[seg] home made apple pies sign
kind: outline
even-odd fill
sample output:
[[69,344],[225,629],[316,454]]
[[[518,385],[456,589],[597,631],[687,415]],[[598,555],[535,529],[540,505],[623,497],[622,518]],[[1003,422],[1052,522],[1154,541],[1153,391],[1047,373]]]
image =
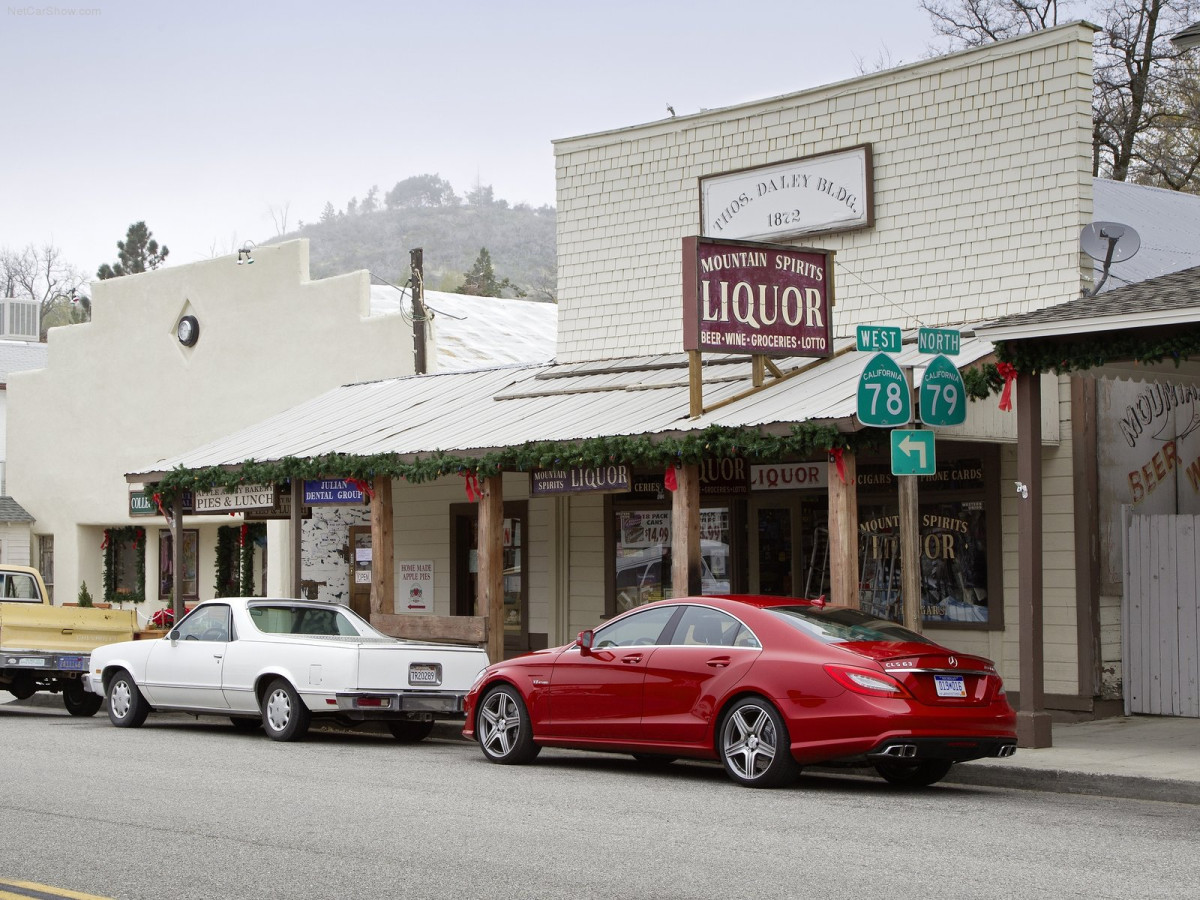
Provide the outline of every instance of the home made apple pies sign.
[[834,300],[832,278],[832,251],[741,241],[724,241],[699,237],[683,238],[684,349],[779,356],[824,357],[832,355],[831,308]]

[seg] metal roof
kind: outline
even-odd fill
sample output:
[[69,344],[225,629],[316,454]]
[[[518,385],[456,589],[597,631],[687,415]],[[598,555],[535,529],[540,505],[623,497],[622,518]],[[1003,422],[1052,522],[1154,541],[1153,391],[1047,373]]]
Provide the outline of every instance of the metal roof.
[[[831,359],[817,360],[789,358],[774,361],[787,378],[751,394],[737,398],[752,387],[750,358],[711,356],[704,361],[704,401],[706,408],[732,401],[697,418],[689,418],[688,356],[683,354],[558,365],[500,367],[475,371],[416,376],[343,386],[232,435],[127,474],[130,481],[153,480],[178,467],[192,469],[340,453],[359,456],[388,453],[407,458],[439,452],[474,455],[535,442],[571,442],[607,436],[676,435],[703,430],[707,426],[752,427],[781,434],[799,422],[834,422],[843,430],[856,430],[856,392],[860,375],[874,354],[854,352],[852,342],[842,342]],[[992,344],[964,335],[957,365],[968,365],[993,352]],[[915,365],[917,381],[932,357],[918,353],[914,342],[894,356],[900,365]]]
[[[1134,256],[1111,265],[1109,278],[1101,294],[1163,275],[1200,265],[1200,243],[1195,239],[1200,232],[1200,196],[1179,191],[1096,178],[1093,182],[1093,221],[1114,221],[1134,228],[1140,239],[1140,248]],[[1094,265],[1097,281],[1103,266],[1097,261]]]

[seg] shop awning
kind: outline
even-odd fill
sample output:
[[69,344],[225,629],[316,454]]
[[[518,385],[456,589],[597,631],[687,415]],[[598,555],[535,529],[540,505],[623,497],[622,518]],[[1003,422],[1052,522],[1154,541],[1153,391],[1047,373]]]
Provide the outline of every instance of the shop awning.
[[[342,386],[257,424],[183,454],[152,463],[126,476],[129,481],[154,482],[177,468],[235,467],[247,461],[271,462],[287,458],[313,458],[334,453],[358,456],[390,453],[404,459],[440,452],[474,456],[536,442],[571,442],[611,436],[681,436],[713,426],[756,428],[767,434],[784,434],[796,423],[835,424],[841,431],[857,431],[856,394],[860,375],[874,354],[854,351],[852,342],[842,341],[831,359],[819,360],[789,358],[774,361],[786,378],[743,397],[753,384],[750,358],[712,355],[704,360],[704,415],[689,419],[688,361],[685,354],[549,365],[502,367],[463,372],[417,376]],[[992,354],[993,344],[964,334],[960,353],[952,359],[961,368]],[[914,365],[917,382],[932,357],[919,353],[915,343],[907,343],[895,357],[901,365]]]

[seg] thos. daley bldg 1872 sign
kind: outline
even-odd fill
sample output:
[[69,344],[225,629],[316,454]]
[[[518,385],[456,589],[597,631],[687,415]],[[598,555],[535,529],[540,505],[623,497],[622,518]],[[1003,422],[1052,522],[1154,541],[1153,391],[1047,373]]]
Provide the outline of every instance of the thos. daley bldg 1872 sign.
[[832,355],[832,331],[830,313],[834,300],[832,277],[832,251],[698,237],[683,238],[684,349],[785,356],[823,357]]

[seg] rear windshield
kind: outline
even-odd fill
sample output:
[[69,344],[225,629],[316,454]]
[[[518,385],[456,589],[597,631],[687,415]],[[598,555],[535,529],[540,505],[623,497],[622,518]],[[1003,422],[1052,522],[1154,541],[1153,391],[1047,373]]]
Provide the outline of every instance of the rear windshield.
[[332,608],[326,609],[285,605],[264,605],[251,606],[248,611],[254,625],[262,632],[277,634],[294,634],[310,636],[359,636],[364,630],[357,627],[349,615],[343,610]]
[[881,642],[900,643],[911,642],[929,644],[936,643],[894,622],[877,618],[856,610],[843,607],[793,606],[777,606],[766,610],[793,627],[825,643],[832,644],[850,642]]

